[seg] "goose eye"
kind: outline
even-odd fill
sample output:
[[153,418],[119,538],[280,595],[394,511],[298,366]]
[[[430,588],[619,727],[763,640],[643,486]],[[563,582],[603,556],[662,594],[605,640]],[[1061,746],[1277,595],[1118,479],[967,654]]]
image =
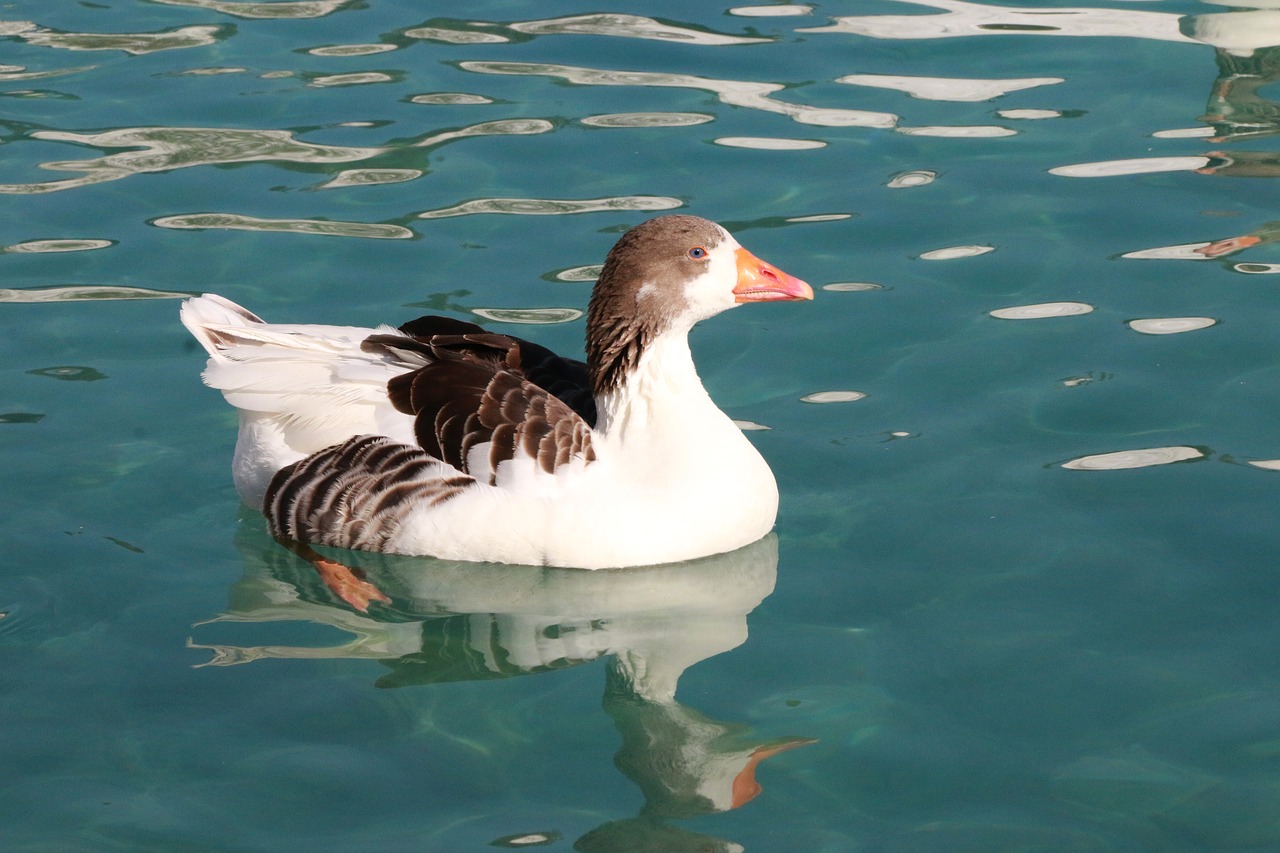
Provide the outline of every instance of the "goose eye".
[[706,248],[699,246],[695,246],[688,251],[688,256],[691,258],[696,260],[705,258],[708,254]]

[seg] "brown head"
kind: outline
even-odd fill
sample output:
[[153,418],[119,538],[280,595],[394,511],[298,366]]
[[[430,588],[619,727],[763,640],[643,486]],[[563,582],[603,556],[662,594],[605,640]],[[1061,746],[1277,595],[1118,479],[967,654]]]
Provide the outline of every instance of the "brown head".
[[646,221],[626,232],[609,253],[591,297],[588,313],[586,352],[593,392],[598,395],[619,386],[651,340],[668,332],[687,333],[693,324],[744,302],[813,299],[809,285],[750,254],[719,224],[690,215],[668,215]]

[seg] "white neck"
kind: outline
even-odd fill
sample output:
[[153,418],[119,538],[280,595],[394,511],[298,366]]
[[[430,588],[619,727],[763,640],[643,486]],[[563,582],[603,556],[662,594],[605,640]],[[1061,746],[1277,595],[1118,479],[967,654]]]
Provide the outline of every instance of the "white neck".
[[628,443],[638,440],[651,440],[675,427],[696,431],[707,419],[728,421],[708,396],[695,369],[685,330],[672,330],[654,339],[646,348],[635,368],[620,386],[598,396],[596,400],[598,415],[596,431],[609,442]]

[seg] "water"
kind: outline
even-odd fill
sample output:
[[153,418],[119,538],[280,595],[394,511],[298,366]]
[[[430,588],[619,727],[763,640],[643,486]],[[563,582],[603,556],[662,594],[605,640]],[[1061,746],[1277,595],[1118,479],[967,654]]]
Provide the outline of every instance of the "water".
[[[1175,1],[1019,8],[943,0],[739,8],[674,4],[481,3],[450,19],[410,2],[18,1],[3,8],[0,347],[0,612],[0,839],[5,850],[404,850],[759,851],[1270,850],[1280,846],[1280,688],[1275,537],[1277,354],[1276,148],[1280,13]],[[783,493],[776,538],[703,564],[594,575],[370,557],[358,562],[392,600],[363,614],[341,603],[235,499],[229,476],[234,416],[197,378],[203,359],[177,322],[177,295],[221,292],[271,319],[372,324],[446,311],[577,354],[592,269],[622,229],[667,208],[719,219],[756,253],[821,288],[814,304],[752,307],[709,321],[693,340],[705,383],[772,462]]]

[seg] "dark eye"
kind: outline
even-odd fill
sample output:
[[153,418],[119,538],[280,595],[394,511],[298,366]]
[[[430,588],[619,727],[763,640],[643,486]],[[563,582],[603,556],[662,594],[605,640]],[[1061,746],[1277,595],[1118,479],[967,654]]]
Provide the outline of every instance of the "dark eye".
[[688,251],[688,256],[693,259],[703,259],[708,255],[707,250],[703,247],[699,246],[695,246]]

